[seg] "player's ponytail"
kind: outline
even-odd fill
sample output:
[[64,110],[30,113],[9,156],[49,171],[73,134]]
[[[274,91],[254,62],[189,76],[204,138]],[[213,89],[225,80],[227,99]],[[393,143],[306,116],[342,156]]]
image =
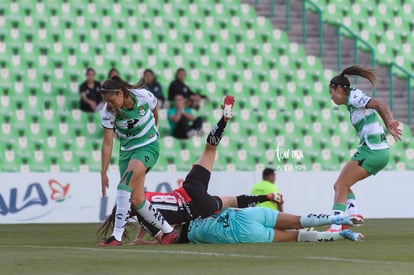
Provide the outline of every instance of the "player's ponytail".
[[373,68],[365,68],[358,65],[354,65],[344,69],[341,73],[341,76],[345,77],[345,75],[358,76],[362,77],[366,79],[371,82],[372,87],[376,87],[375,86],[378,80]]
[[105,80],[103,84],[102,83],[101,93],[104,94],[113,93],[117,92],[121,90],[124,94],[125,97],[129,97],[130,91],[130,89],[139,89],[145,87],[146,84],[145,81],[138,83],[138,85],[133,85],[121,79],[118,75],[114,75],[111,79]]
[[360,66],[356,65],[354,65],[344,69],[340,74],[332,78],[329,85],[334,88],[338,87],[339,86],[343,88],[346,92],[349,92],[350,88],[350,84],[349,80],[346,76],[346,75],[355,76],[359,76],[364,78],[370,81],[374,88],[377,81],[377,77],[372,68],[364,68]]
[[[116,205],[115,205],[111,213],[106,219],[103,223],[98,229],[96,234],[97,238],[97,242],[99,242],[106,238],[110,232],[114,227],[116,215]],[[134,225],[129,222],[128,221],[123,234],[123,238],[129,239],[128,234],[129,228],[133,227],[134,229],[136,225]],[[131,213],[136,213],[134,207],[131,206]],[[130,218],[134,216],[130,214]]]

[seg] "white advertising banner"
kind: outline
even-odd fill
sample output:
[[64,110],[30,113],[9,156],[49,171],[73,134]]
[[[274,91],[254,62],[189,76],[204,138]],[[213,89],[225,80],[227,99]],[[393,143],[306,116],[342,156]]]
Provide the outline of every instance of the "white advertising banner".
[[[120,176],[116,173],[109,173],[110,187],[107,193],[109,197],[101,199],[100,173],[1,173],[0,178],[0,224],[14,223],[83,223],[100,222],[111,210],[115,202],[116,187]],[[381,172],[377,176],[369,178],[357,184],[353,189],[356,195],[359,208],[366,218],[383,218],[414,217],[414,204],[412,198],[414,194],[414,172]],[[294,214],[305,214],[310,212],[329,213],[333,202],[333,184],[340,172],[278,172],[276,183],[285,200],[285,211]],[[262,178],[259,172],[213,172],[209,187],[209,193],[216,195],[235,195],[248,193],[255,182]],[[156,172],[148,174],[146,182],[146,190],[150,191],[167,192],[179,186],[186,176],[185,172]]]

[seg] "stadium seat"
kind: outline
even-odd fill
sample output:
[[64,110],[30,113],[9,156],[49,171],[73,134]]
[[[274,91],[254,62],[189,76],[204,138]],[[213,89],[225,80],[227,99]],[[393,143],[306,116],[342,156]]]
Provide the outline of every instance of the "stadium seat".
[[[203,128],[204,136],[178,142],[170,136],[166,110],[159,109],[160,157],[153,171],[187,171],[204,148],[205,136],[221,117],[220,103],[225,94],[235,94],[237,102],[234,119],[230,122],[220,145],[214,169],[220,171],[255,170],[266,165],[276,165],[274,150],[279,142],[286,147],[303,150],[305,158],[297,162],[306,166],[308,170],[336,170],[348,159],[358,142],[348,121],[346,112],[332,107],[324,85],[332,77],[333,71],[324,69],[320,58],[307,55],[302,45],[290,43],[286,32],[274,28],[271,21],[256,14],[254,7],[236,0],[222,1],[203,0],[191,1],[142,1],[135,5],[124,5],[120,2],[104,0],[95,3],[76,0],[60,2],[7,1],[0,3],[0,68],[1,90],[5,91],[0,97],[0,124],[2,128],[0,168],[2,172],[100,171],[100,148],[102,132],[99,114],[87,115],[78,110],[79,98],[78,89],[86,67],[95,67],[98,78],[104,78],[111,67],[122,68],[121,75],[130,82],[137,82],[139,74],[145,66],[154,69],[163,87],[174,78],[174,71],[181,66],[187,69],[187,83],[193,90],[209,96],[197,114],[206,119]],[[406,2],[401,7],[386,1],[378,5],[372,0],[354,1],[344,0],[338,1],[314,0],[323,10],[323,19],[335,24],[343,23],[376,47],[378,62],[385,64],[393,59],[409,71],[414,63],[412,52],[412,2]],[[390,169],[413,170],[411,131],[403,125],[404,136],[410,137],[392,149],[396,163]],[[119,142],[115,141],[110,170],[117,171]]]

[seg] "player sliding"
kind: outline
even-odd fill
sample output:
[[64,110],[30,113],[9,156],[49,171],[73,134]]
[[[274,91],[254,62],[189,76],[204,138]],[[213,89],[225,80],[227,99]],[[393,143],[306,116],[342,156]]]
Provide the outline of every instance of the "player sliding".
[[[225,196],[210,196],[207,191],[210,177],[216,155],[216,150],[221,139],[228,120],[232,117],[232,110],[234,103],[234,98],[231,96],[226,96],[223,104],[224,113],[222,118],[208,136],[204,152],[188,174],[182,186],[169,193],[146,192],[145,194],[147,201],[151,202],[153,206],[157,208],[168,222],[172,224],[182,224],[198,217],[207,217],[225,208],[232,207],[238,207],[243,208],[267,201],[274,201],[281,202],[279,194],[272,194],[257,196],[253,196],[243,195],[235,197]],[[131,209],[131,216],[137,216],[140,223],[158,240],[159,229],[149,224],[133,209]],[[106,235],[111,228],[116,215],[114,210],[98,231],[98,239]]]
[[[351,88],[350,83],[346,75],[355,76],[360,76],[370,81],[373,87],[377,81],[375,73],[370,69],[365,68],[355,65],[343,70],[340,75],[335,76],[330,82],[329,86],[329,90],[332,100],[338,105],[346,105],[350,113],[351,122],[356,130],[359,139],[358,151],[344,167],[334,185],[335,194],[332,212],[335,215],[344,215],[345,211],[351,215],[357,215],[362,218],[357,208],[354,192],[350,189],[355,183],[371,175],[375,175],[387,165],[389,158],[389,148],[383,128],[377,115],[378,112],[388,130],[395,140],[400,140],[401,130],[397,128],[399,125],[398,121],[394,120],[390,110],[387,105],[377,100],[366,95],[362,91],[355,88]],[[336,232],[341,230],[341,225],[332,225],[328,231]]]
[[139,214],[148,222],[160,230],[159,240],[164,244],[168,244],[174,242],[177,236],[176,231],[165,221],[160,212],[145,199],[144,188],[145,175],[155,164],[159,156],[158,132],[156,127],[157,123],[157,99],[149,91],[122,81],[117,75],[103,83],[101,93],[105,103],[102,113],[103,138],[101,179],[102,183],[102,195],[106,197],[106,189],[110,184],[106,173],[112,152],[114,129],[120,140],[120,154],[119,167],[121,179],[117,188],[116,203],[116,215],[115,224],[111,237],[101,243],[100,246],[115,246],[120,245],[129,213],[131,203]]

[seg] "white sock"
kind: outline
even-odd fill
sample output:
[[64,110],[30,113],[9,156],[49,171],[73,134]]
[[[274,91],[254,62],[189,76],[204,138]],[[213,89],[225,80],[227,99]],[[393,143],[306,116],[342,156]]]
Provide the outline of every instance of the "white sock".
[[153,207],[153,205],[146,200],[141,204],[141,205],[135,208],[137,211],[147,222],[161,230],[164,234],[169,233],[170,233],[174,230],[173,228],[164,218],[157,208]]
[[343,239],[339,232],[328,232],[308,231],[299,231],[298,238],[298,242],[314,242],[333,241]]
[[332,217],[331,215],[321,214],[308,214],[308,215],[300,217],[300,223],[304,228],[309,227],[316,227],[325,225],[332,224]]
[[[337,216],[337,215],[341,216],[345,216],[345,212],[340,210],[332,210],[332,215]],[[342,229],[342,225],[340,225],[332,224],[330,228],[330,229],[335,230],[340,230]]]
[[348,210],[346,210],[349,215],[360,214],[360,213],[357,207],[356,200],[354,199],[347,199],[346,205],[347,209]]
[[121,241],[122,241],[122,238],[128,218],[129,218],[130,206],[130,200],[131,192],[130,192],[123,190],[117,190],[116,203],[117,207],[116,210],[115,223],[113,231],[112,236],[114,236],[116,240]]

